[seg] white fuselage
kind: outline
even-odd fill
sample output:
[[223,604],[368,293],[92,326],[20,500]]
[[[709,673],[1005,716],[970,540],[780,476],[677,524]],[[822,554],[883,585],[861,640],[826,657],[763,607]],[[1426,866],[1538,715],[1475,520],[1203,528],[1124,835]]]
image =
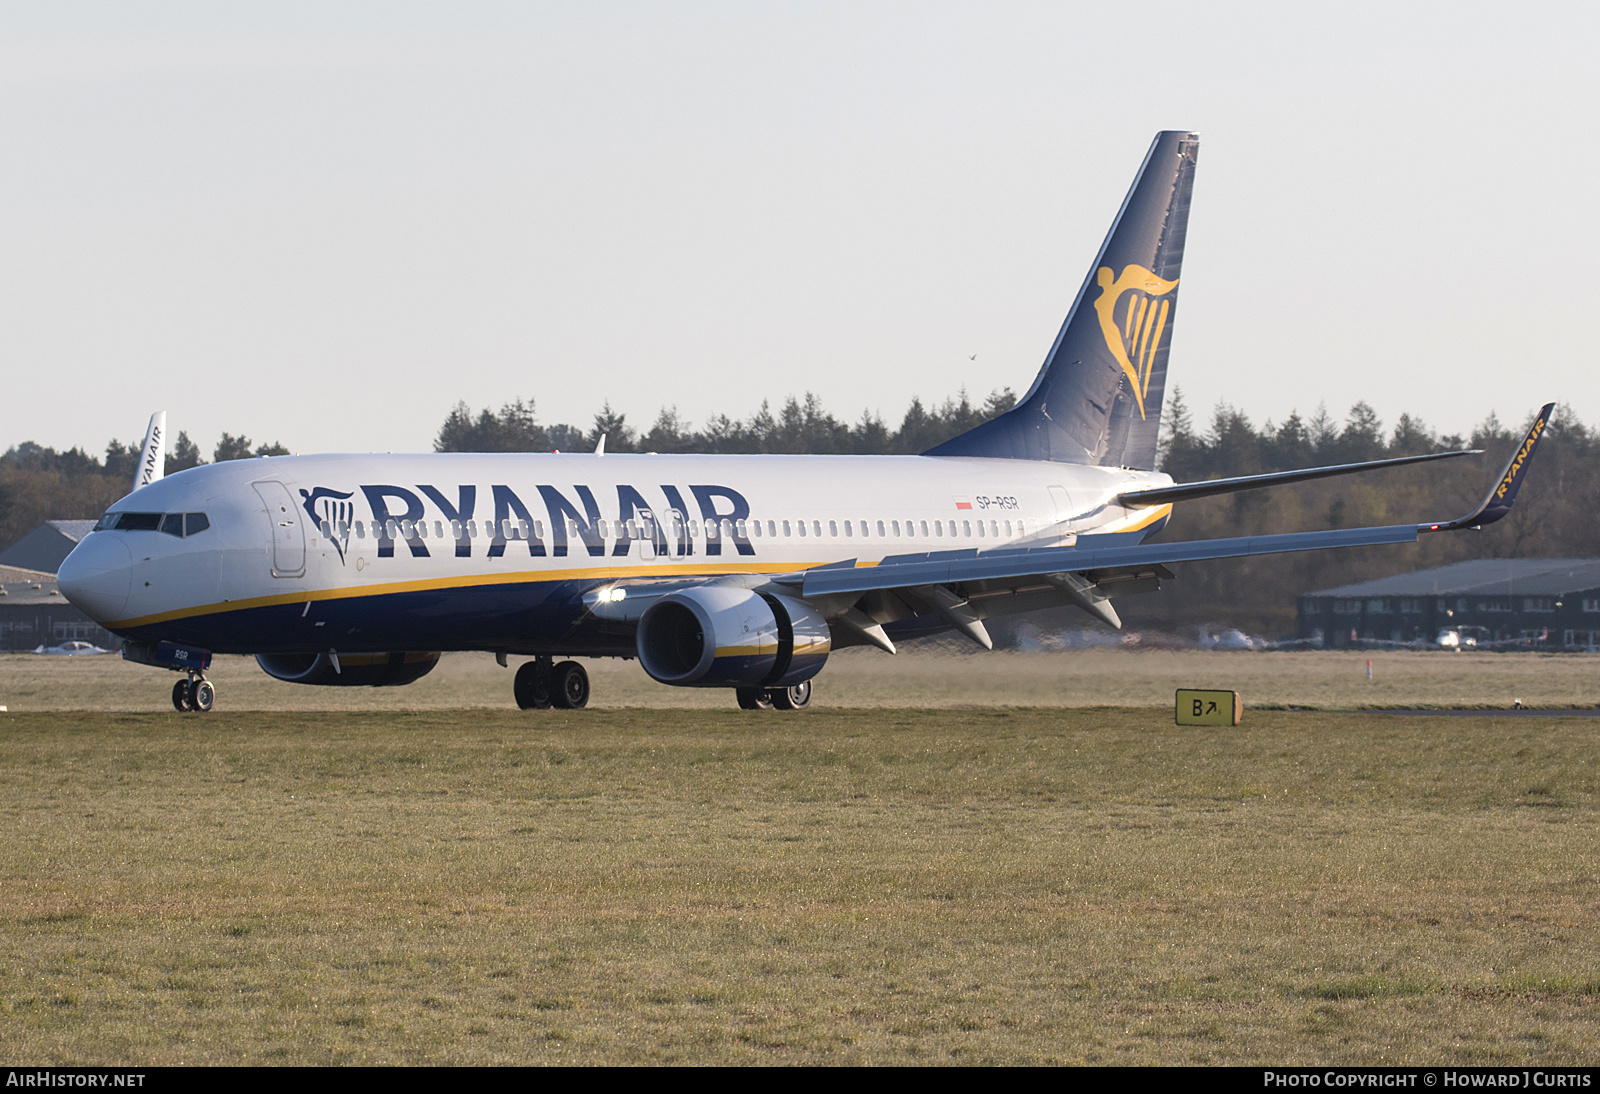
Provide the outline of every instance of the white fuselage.
[[[167,477],[118,501],[112,514],[205,514],[207,528],[189,535],[145,529],[97,531],[86,537],[61,570],[66,595],[100,623],[125,634],[199,641],[198,620],[239,621],[223,642],[211,630],[213,647],[250,651],[252,627],[275,649],[299,641],[278,622],[266,628],[250,610],[303,604],[305,648],[327,647],[333,620],[315,618],[340,601],[342,632],[361,603],[409,596],[407,611],[385,610],[380,627],[426,627],[429,615],[451,619],[448,648],[496,648],[494,640],[472,646],[462,614],[465,591],[506,593],[474,601],[495,612],[536,586],[580,586],[682,575],[776,574],[847,561],[870,566],[889,556],[947,550],[1059,545],[1076,535],[1126,533],[1135,540],[1160,528],[1171,507],[1125,508],[1115,501],[1118,492],[1171,482],[1159,473],[1009,459],[905,457],[575,454],[422,454],[277,457],[204,466]],[[394,648],[416,648],[412,634],[391,634]]]

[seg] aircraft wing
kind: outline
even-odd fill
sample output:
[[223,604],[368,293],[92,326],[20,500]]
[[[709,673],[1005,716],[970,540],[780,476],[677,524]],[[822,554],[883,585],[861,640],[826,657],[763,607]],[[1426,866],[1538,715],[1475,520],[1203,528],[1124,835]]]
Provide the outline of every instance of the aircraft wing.
[[[1511,509],[1527,463],[1543,435],[1554,404],[1546,404],[1479,507],[1467,515],[1448,521],[1166,543],[1128,543],[1123,535],[1083,536],[1070,546],[1021,549],[965,550],[887,557],[877,564],[861,566],[850,560],[776,578],[777,583],[795,586],[806,600],[846,611],[838,620],[864,640],[893,651],[880,624],[923,614],[936,614],[983,645],[991,645],[981,621],[994,610],[1027,610],[1015,599],[1023,595],[1058,603],[1064,597],[1112,626],[1121,627],[1109,598],[1119,593],[1151,590],[1172,573],[1165,566],[1173,563],[1323,549],[1415,542],[1420,534],[1486,526],[1504,517]],[[1013,598],[1011,605],[985,604],[999,597]]]
[[1483,501],[1472,513],[1447,521],[1165,543],[1136,543],[1126,534],[1083,535],[1071,546],[958,550],[890,556],[875,564],[859,565],[854,558],[793,573],[768,576],[744,575],[630,583],[592,590],[583,597],[593,614],[616,622],[635,623],[653,600],[690,585],[730,583],[774,587],[817,605],[833,625],[892,653],[894,649],[883,624],[936,615],[983,646],[992,645],[981,621],[989,616],[1070,602],[1115,627],[1122,625],[1111,605],[1111,596],[1156,589],[1160,580],[1174,577],[1167,565],[1184,562],[1325,549],[1415,542],[1420,534],[1486,526],[1504,517],[1512,506],[1527,463],[1543,435],[1553,404],[1546,405]]
[[1000,582],[1062,572],[1108,574],[1145,569],[1169,563],[1339,547],[1414,542],[1420,530],[1416,524],[1128,546],[1096,547],[1093,536],[1082,537],[1076,546],[1019,550],[955,551],[885,558],[878,566],[857,567],[851,562],[812,569],[803,574],[802,595],[808,597],[969,581]]

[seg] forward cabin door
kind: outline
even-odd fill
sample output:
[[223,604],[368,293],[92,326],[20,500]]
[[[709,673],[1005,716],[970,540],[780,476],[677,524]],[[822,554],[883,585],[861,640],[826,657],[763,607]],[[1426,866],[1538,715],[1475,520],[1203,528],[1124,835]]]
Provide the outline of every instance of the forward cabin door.
[[304,577],[306,566],[306,545],[303,516],[288,489],[283,483],[275,481],[264,481],[251,484],[265,505],[270,526],[272,539],[272,576],[279,578]]

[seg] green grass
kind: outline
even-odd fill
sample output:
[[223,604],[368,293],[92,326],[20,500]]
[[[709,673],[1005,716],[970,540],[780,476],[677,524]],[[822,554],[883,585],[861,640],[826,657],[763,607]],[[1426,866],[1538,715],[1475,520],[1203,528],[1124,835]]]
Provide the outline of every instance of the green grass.
[[1167,710],[874,710],[779,715],[687,710],[520,714],[495,711],[358,714],[16,714],[0,717],[0,1053],[24,1063],[390,1063],[603,1062],[1595,1063],[1600,1035],[1600,896],[1594,720],[1455,719],[1249,711],[1238,729],[1177,729]]

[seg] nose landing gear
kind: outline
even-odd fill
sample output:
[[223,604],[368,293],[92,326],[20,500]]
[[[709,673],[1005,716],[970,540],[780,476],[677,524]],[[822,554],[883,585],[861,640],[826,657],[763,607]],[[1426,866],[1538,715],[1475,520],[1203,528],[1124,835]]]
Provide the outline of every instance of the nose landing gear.
[[174,684],[171,697],[174,708],[180,713],[191,712],[207,713],[213,709],[215,696],[215,686],[203,676],[192,673],[185,679],[181,679]]

